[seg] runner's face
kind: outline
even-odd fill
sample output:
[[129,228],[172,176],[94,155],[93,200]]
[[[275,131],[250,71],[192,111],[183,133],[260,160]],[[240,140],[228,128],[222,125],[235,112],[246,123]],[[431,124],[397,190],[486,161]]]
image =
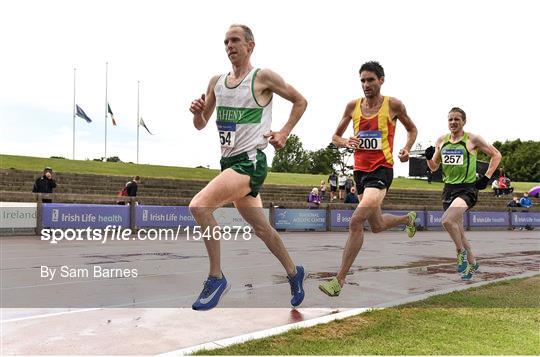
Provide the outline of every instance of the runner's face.
[[461,114],[457,112],[452,112],[448,114],[448,126],[451,133],[458,133],[462,131],[465,124],[465,122],[463,119]]
[[366,71],[360,72],[360,79],[362,86],[363,91],[366,98],[372,98],[378,96],[380,93],[380,88],[384,81],[384,77],[378,78],[374,72]]
[[239,27],[231,27],[227,33],[224,41],[225,47],[226,52],[230,61],[234,64],[239,63],[245,58],[250,56],[254,47],[254,41],[246,42],[243,29]]

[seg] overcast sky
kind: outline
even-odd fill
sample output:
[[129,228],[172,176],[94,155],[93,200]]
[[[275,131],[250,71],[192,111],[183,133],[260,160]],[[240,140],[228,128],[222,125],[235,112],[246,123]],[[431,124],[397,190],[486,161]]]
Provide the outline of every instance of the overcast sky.
[[[203,93],[212,75],[229,72],[230,67],[223,45],[224,34],[231,23],[245,23],[253,29],[256,45],[252,61],[254,67],[269,68],[281,75],[309,100],[308,109],[293,132],[301,137],[305,149],[316,150],[328,144],[347,102],[362,95],[358,74],[359,65],[368,60],[377,60],[385,67],[386,79],[381,92],[402,100],[419,130],[418,142],[426,144],[445,132],[447,111],[453,106],[461,106],[468,114],[467,130],[481,134],[489,141],[521,138],[538,140],[538,112],[540,73],[538,1],[274,1],[260,2],[254,1],[21,1],[0,2],[0,30],[2,34],[2,55],[0,59],[0,152],[6,154],[72,157],[73,67],[77,68],[77,102],[94,121],[90,124],[76,118],[76,159],[93,159],[104,155],[105,62],[109,62],[108,98],[118,123],[117,127],[108,126],[107,156],[118,156],[124,161],[136,161],[137,80],[141,82],[140,112],[154,137],[140,129],[140,163],[193,167],[199,165],[218,168],[220,151],[218,134],[213,121],[202,131],[194,129],[188,108],[191,101]],[[273,130],[279,130],[288,117],[290,103],[276,96],[274,101]],[[394,156],[405,142],[406,132],[400,124],[396,133]],[[407,164],[396,164],[396,174],[407,175]],[[266,150],[270,164],[274,151],[270,145]]]

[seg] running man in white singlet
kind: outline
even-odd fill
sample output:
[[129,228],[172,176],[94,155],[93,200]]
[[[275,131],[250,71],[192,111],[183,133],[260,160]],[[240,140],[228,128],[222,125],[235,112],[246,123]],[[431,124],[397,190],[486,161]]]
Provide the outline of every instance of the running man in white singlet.
[[[227,74],[214,76],[210,81],[206,93],[191,103],[190,111],[193,115],[194,126],[200,130],[207,125],[215,108],[217,129],[221,146],[221,173],[210,182],[191,200],[190,209],[202,231],[209,228],[212,233],[217,224],[212,212],[219,207],[232,202],[242,216],[253,228],[255,233],[278,259],[285,269],[291,286],[291,306],[299,306],[304,297],[303,282],[306,276],[302,266],[295,266],[280,237],[263,214],[261,198],[259,192],[267,173],[266,156],[262,150],[270,143],[278,150],[285,146],[286,139],[305,111],[307,102],[299,92],[271,70],[254,68],[249,61],[255,46],[253,32],[246,25],[231,25],[225,36],[225,49],[233,69]],[[221,270],[220,253],[220,242],[216,239],[210,238],[204,240],[210,261],[210,271],[202,292],[192,306],[194,310],[208,310],[214,308],[230,287]],[[271,121],[272,99],[274,92],[293,104],[289,119],[279,131],[271,131]]]

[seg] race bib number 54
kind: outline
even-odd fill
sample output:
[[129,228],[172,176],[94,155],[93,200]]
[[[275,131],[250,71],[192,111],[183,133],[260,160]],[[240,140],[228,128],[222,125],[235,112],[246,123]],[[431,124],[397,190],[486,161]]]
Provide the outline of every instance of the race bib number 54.
[[236,123],[232,122],[217,122],[218,132],[219,132],[220,142],[221,146],[228,147],[234,147],[235,139],[236,127]]
[[382,131],[359,131],[358,136],[359,142],[358,149],[365,150],[382,150]]
[[441,153],[442,160],[443,164],[448,165],[462,165],[464,161],[464,151],[461,149],[443,149]]

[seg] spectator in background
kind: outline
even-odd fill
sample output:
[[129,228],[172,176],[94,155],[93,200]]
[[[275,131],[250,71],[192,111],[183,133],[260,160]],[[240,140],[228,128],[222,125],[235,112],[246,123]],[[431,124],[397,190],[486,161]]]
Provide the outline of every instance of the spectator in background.
[[513,188],[511,186],[511,181],[508,176],[503,175],[499,177],[499,187],[501,194],[507,195],[513,192]]
[[341,172],[338,177],[338,181],[339,193],[338,195],[340,200],[344,199],[345,195],[345,184],[347,179],[345,175]]
[[520,206],[526,209],[530,208],[533,204],[533,203],[529,197],[528,196],[528,192],[525,192],[519,201]]
[[512,200],[511,200],[507,203],[507,207],[513,210],[511,211],[514,212],[516,211],[515,208],[520,207],[521,207],[518,197],[515,195],[514,195]]
[[350,192],[346,195],[344,203],[359,203],[359,201],[355,186],[352,186]]
[[[35,181],[35,183],[33,187],[32,192],[37,193],[53,193],[54,188],[56,188],[56,183],[52,176],[53,171],[51,167],[46,167],[43,171],[43,175]],[[42,201],[44,203],[51,203],[53,199],[43,198]]]
[[333,172],[332,172],[328,179],[328,180],[330,187],[330,202],[331,202],[336,199],[335,193],[337,189],[337,186],[338,178],[335,171]]
[[[120,197],[136,197],[137,195],[138,187],[138,183],[140,179],[140,177],[138,176],[134,176],[132,180],[127,182],[123,189],[118,193],[119,198]],[[117,204],[121,205],[125,205],[126,201],[122,199],[117,201]]]
[[427,180],[428,184],[431,184],[432,183],[433,175],[432,171],[428,168],[426,172]]
[[498,180],[494,180],[492,183],[492,189],[494,193],[494,196],[499,197],[500,197],[501,193],[499,182]]
[[127,196],[132,197],[136,197],[137,195],[138,188],[138,184],[140,180],[140,177],[138,176],[134,176],[133,179],[126,184],[127,190]]
[[308,197],[308,206],[310,209],[314,209],[319,208],[321,201],[319,194],[318,188],[314,187]]
[[319,188],[321,201],[323,201],[325,199],[326,189],[327,188],[326,183],[324,180],[321,180],[320,186]]
[[351,188],[355,186],[354,180],[353,179],[351,175],[348,175],[345,184],[345,188],[346,194],[349,194],[351,192]]

